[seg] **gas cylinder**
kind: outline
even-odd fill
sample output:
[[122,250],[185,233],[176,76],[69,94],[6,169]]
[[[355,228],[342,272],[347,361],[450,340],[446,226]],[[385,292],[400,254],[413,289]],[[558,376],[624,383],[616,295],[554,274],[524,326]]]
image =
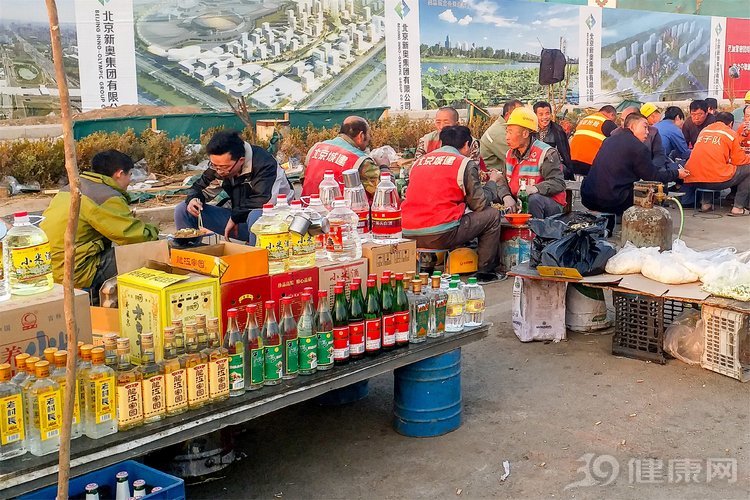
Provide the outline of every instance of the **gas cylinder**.
[[622,227],[621,242],[623,246],[627,240],[638,247],[651,247],[658,246],[661,251],[670,250],[672,245],[673,222],[670,212],[660,205],[667,197],[663,190],[663,186],[660,182],[639,181],[634,183],[633,206],[627,209],[622,216]]

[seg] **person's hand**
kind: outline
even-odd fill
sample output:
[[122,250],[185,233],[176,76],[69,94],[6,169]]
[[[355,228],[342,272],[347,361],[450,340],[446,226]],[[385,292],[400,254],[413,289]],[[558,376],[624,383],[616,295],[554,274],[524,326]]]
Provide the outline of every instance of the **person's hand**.
[[239,226],[230,218],[227,223],[224,233],[224,237],[228,240],[232,237],[237,238],[238,234]]
[[503,178],[503,173],[498,170],[494,169],[490,169],[489,174],[489,180],[497,183],[498,182]]
[[534,185],[530,186],[527,186],[526,191],[529,196],[530,196],[539,192],[537,187]]
[[187,210],[189,214],[195,217],[198,217],[203,208],[202,202],[198,198],[194,198],[190,200],[187,206]]
[[503,204],[505,208],[511,211],[514,211],[516,206],[516,200],[511,196],[510,195],[506,195],[503,199]]
[[683,168],[679,168],[678,171],[678,173],[679,179],[683,179],[687,178],[690,174],[691,173],[687,170]]

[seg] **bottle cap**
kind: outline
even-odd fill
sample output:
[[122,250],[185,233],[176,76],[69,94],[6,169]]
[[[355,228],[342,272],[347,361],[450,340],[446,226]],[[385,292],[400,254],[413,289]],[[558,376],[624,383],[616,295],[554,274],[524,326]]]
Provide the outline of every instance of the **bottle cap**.
[[85,486],[85,492],[88,493],[94,493],[97,489],[98,491],[98,484],[96,483],[90,483]]
[[287,195],[285,194],[281,194],[281,193],[277,195],[277,205],[279,202],[286,203],[287,199]]
[[85,344],[80,347],[81,360],[86,361],[91,361],[92,359],[92,350],[95,347],[91,344]]
[[310,301],[312,298],[312,294],[308,292],[303,292],[301,295],[302,302],[303,301]]
[[128,472],[126,471],[121,471],[116,474],[117,483],[118,482],[122,482],[127,480],[128,478]]
[[440,283],[441,281],[440,276],[432,276],[431,279],[431,284],[433,289],[440,288]]
[[361,286],[362,280],[360,277],[356,277],[351,279],[353,285],[355,283]]
[[5,382],[11,379],[11,368],[10,364],[4,363],[0,365],[0,382]]
[[369,279],[368,277],[367,283],[367,287],[370,288],[375,287],[376,285],[376,281],[373,277],[373,279]]
[[44,349],[43,353],[44,359],[50,363],[54,363],[54,354],[57,350],[57,348],[53,347],[49,347]]
[[24,223],[29,222],[28,212],[22,211],[23,212],[18,212],[14,213],[14,223],[18,222],[19,223]]
[[308,294],[312,295],[314,291],[314,288],[312,287],[305,287],[303,290],[304,293],[310,293]]
[[318,298],[321,299],[326,299],[328,294],[326,290],[319,290],[318,293]]
[[404,278],[404,274],[402,273],[397,273],[396,272],[395,277],[397,281],[402,281]]
[[245,309],[246,313],[250,315],[255,315],[257,311],[257,304],[248,304]]
[[264,306],[266,310],[267,309],[274,309],[275,307],[275,301],[271,300],[267,300],[269,301],[266,301]]
[[361,181],[358,169],[349,169],[342,172],[344,185],[347,188],[355,188],[361,185]]
[[370,273],[372,274],[368,274],[367,280],[377,280],[377,276],[378,275]]
[[37,378],[41,378],[49,376],[49,362],[45,361],[39,361],[35,363],[34,368],[35,374]]
[[292,297],[286,296],[284,297],[282,297],[281,302],[282,305],[290,305],[292,302]]
[[166,340],[168,338],[170,339],[174,339],[175,335],[175,328],[173,327],[165,327],[163,330],[163,336]]
[[27,353],[23,353],[16,355],[15,358],[16,367],[19,372],[25,370],[26,363],[27,359],[31,356]]
[[361,282],[353,280],[350,285],[350,291],[355,291],[360,289]]
[[116,343],[118,335],[117,333],[108,333],[103,336],[103,344],[106,349],[116,349]]
[[164,488],[157,486],[156,486],[151,490],[150,494],[152,494],[156,492],[160,491]]
[[433,277],[437,276],[440,277],[442,276],[442,272],[440,271],[433,271],[432,277],[433,275]]
[[334,176],[334,171],[332,170],[325,170],[324,172],[324,176]]
[[67,354],[68,354],[66,350],[59,350],[54,353],[54,363],[56,367],[63,368],[66,366],[67,360]]
[[334,288],[334,293],[336,294],[340,294],[344,292],[344,287],[340,285],[335,285]]
[[150,333],[142,333],[141,336],[141,347],[144,348],[154,348],[154,344],[153,333],[148,332]]
[[265,204],[262,206],[262,210],[264,214],[268,214],[273,212],[274,206],[275,205],[269,204]]
[[421,281],[423,285],[427,285],[429,278],[429,273],[419,273],[419,278]]
[[133,484],[134,489],[138,489],[145,488],[145,480],[141,479],[138,479],[134,481]]
[[457,289],[458,287],[458,281],[453,281],[449,283],[449,288],[452,289]]
[[97,347],[90,350],[89,353],[91,360],[92,364],[103,364],[105,360],[105,356],[104,349],[100,347]]
[[32,356],[28,358],[27,357],[25,369],[26,367],[26,372],[30,374],[34,374],[35,373],[34,369],[34,365],[38,362],[40,361],[40,357]]
[[340,286],[345,287],[346,281],[342,279],[338,279],[335,284],[336,286]]
[[227,317],[231,317],[236,318],[238,314],[238,310],[235,308],[231,308],[227,309]]
[[121,337],[117,339],[117,349],[118,355],[127,354],[130,352],[130,339],[126,337]]
[[390,275],[386,275],[385,273],[380,277],[381,284],[386,284],[390,283]]
[[392,179],[391,178],[391,174],[389,173],[384,173],[381,173],[380,178],[381,181],[388,180]]
[[383,271],[382,275],[385,276],[389,276],[393,273],[389,270],[384,270],[386,271]]
[[472,277],[468,279],[468,284],[473,285],[477,284],[477,279],[476,277]]
[[312,194],[309,196],[310,200],[310,201],[317,200],[321,199],[320,198],[319,194]]
[[288,204],[294,209],[302,209],[302,202],[299,200],[293,200]]
[[219,318],[217,317],[212,317],[207,319],[207,325],[210,327],[214,328],[218,328],[219,326]]
[[418,279],[414,279],[413,281],[412,279],[412,289],[415,294],[417,293],[421,293],[422,286],[422,282]]

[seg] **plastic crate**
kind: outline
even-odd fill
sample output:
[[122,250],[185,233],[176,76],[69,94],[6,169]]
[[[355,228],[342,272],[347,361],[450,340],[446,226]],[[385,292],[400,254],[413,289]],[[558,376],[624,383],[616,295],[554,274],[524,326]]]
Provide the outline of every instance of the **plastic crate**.
[[663,340],[665,328],[664,311],[664,299],[631,293],[613,292],[613,299],[615,310],[615,333],[613,337],[612,354],[665,364],[666,358],[663,348]]
[[664,304],[663,309],[664,326],[665,328],[672,324],[675,319],[685,310],[692,307],[692,305],[684,302],[671,299],[663,299]]
[[[750,342],[750,315],[741,313],[712,306],[704,306],[702,313],[704,325],[704,335],[705,345],[701,363],[702,367],[747,383],[750,379],[750,365],[742,365],[740,361],[740,342]],[[750,345],[744,348],[750,349]]]
[[[112,497],[114,496],[116,485],[115,475],[121,471],[128,471],[130,486],[132,493],[132,483],[137,479],[143,479],[148,486],[147,493],[153,487],[158,486],[164,488],[157,493],[145,495],[148,500],[185,500],[186,496],[183,480],[152,468],[135,461],[129,460],[96,471],[73,478],[69,483],[69,497],[79,496],[83,497],[85,493],[85,486],[90,483],[97,483],[100,487],[105,485],[111,488]],[[53,485],[19,497],[19,500],[52,500],[56,498],[57,490],[57,485]]]

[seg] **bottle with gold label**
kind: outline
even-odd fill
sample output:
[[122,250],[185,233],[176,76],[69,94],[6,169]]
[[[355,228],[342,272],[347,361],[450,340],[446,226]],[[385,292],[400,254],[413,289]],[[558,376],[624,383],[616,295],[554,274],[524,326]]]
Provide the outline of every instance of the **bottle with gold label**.
[[86,396],[85,392],[86,388],[84,382],[86,373],[92,366],[91,353],[94,346],[91,344],[84,344],[79,342],[78,352],[77,369],[76,377],[79,388],[79,404],[82,409],[82,420],[84,423],[84,434],[85,432],[86,424],[85,420],[86,416]]
[[106,366],[104,349],[100,347],[89,349],[85,345],[82,349],[82,356],[90,359],[88,368],[79,371],[79,376],[82,383],[84,398],[84,414],[85,432],[86,436],[92,439],[97,439],[117,432],[116,403],[116,379],[114,370]]
[[117,343],[118,333],[108,333],[103,336],[103,346],[105,354],[105,365],[116,371],[117,365]]
[[209,341],[207,329],[207,320],[205,314],[196,314],[195,318],[195,322],[197,331],[197,335],[198,349],[203,350],[209,347]]
[[155,363],[154,339],[152,333],[143,333],[141,336],[141,364],[138,369],[142,375],[143,381],[143,405],[144,423],[149,423],[158,421],[164,418],[166,410],[166,400],[165,377],[163,367]]
[[10,381],[12,382],[20,387],[23,382],[28,376],[26,369],[26,361],[31,356],[27,353],[23,353],[15,356],[16,372]]
[[181,367],[180,362],[177,356],[175,344],[175,327],[165,327],[163,333],[163,338],[164,348],[163,359],[159,364],[164,375],[165,379],[165,407],[167,416],[176,415],[185,412],[188,408],[186,371],[184,367]]
[[48,347],[43,350],[43,357],[42,359],[46,360],[50,365],[50,367],[54,367],[55,363],[54,354],[58,349],[54,347]]
[[183,328],[183,320],[172,320],[172,328],[174,328],[174,348],[177,356],[179,357],[185,353],[185,346]]
[[[54,368],[51,373],[50,377],[59,384],[60,388],[61,396],[64,405],[66,381],[66,376],[67,350],[56,350],[53,354]],[[71,431],[71,440],[80,437],[83,433],[83,425],[81,420],[80,403],[80,388],[76,381],[75,389],[72,426]]]
[[143,421],[142,374],[130,361],[130,338],[119,337],[117,341],[118,366],[116,371],[117,387],[116,397],[117,407],[118,431],[124,431],[141,425]]
[[203,352],[209,362],[209,395],[211,402],[216,402],[223,401],[229,398],[230,389],[229,378],[229,357],[228,350],[221,345],[219,334],[219,318],[209,318],[207,322],[207,332],[209,340],[209,346]]
[[40,456],[57,452],[60,445],[60,431],[62,427],[62,408],[59,384],[49,378],[49,363],[45,361],[37,361],[34,366],[36,379],[29,387],[26,392],[26,410],[30,424],[28,444],[29,450],[33,455]]
[[184,324],[185,344],[186,353],[180,357],[180,363],[182,368],[186,369],[188,394],[188,408],[192,410],[204,406],[209,400],[209,387],[208,362],[207,358],[198,348],[196,322],[187,322]]
[[24,412],[23,394],[19,386],[11,382],[11,366],[7,364],[0,364],[0,461],[26,454],[25,439]]

